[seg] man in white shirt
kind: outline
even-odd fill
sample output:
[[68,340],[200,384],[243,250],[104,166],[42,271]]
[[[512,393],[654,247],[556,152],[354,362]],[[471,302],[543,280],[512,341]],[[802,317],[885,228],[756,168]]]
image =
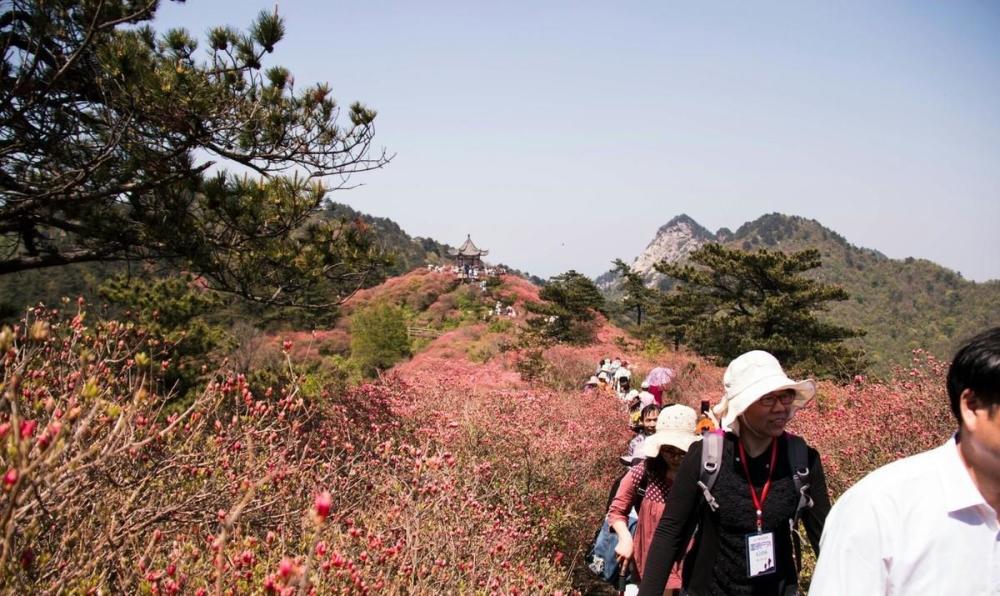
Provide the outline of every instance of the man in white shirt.
[[1000,509],[1000,326],[977,335],[958,351],[949,370],[947,384],[951,407],[960,429],[948,442],[937,448],[887,465],[866,476],[837,501],[827,518],[820,546],[820,554],[809,591],[810,596],[929,594],[1000,594],[1000,527],[997,516]]

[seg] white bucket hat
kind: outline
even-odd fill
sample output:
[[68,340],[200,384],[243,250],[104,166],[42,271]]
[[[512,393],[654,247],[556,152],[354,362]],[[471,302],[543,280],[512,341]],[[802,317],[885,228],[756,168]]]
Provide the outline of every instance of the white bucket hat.
[[686,452],[692,443],[701,439],[701,435],[696,434],[695,429],[697,417],[695,410],[685,405],[675,404],[662,409],[657,420],[655,433],[644,439],[640,447],[641,454],[648,458],[656,457],[659,453],[660,448],[665,445],[669,445]]
[[790,408],[794,410],[802,407],[814,397],[816,390],[815,384],[811,379],[796,381],[788,378],[777,359],[767,351],[755,350],[743,354],[734,359],[727,368],[723,378],[725,393],[720,402],[713,409],[723,429],[737,430],[735,426],[738,417],[751,405],[766,394],[779,390],[792,389],[796,392],[796,397]]

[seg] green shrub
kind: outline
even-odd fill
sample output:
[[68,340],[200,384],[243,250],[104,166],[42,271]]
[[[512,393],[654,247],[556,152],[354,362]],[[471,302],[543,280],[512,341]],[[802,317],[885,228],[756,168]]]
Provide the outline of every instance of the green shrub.
[[506,319],[496,318],[491,321],[486,330],[491,333],[504,333],[508,331],[514,326],[510,319]]
[[398,307],[387,304],[377,304],[358,311],[351,318],[351,357],[357,364],[365,375],[373,375],[379,371],[384,370],[411,354],[411,349],[406,326],[406,319],[403,311]]

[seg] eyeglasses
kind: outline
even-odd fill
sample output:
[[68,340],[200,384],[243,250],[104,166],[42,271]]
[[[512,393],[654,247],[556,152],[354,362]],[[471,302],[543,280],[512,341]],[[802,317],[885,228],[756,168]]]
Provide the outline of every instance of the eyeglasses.
[[758,400],[761,405],[767,407],[773,407],[778,400],[784,406],[792,405],[796,398],[796,394],[794,390],[787,390],[785,391],[769,393]]
[[664,457],[674,459],[679,459],[683,458],[687,453],[675,447],[664,445],[659,449],[659,454]]

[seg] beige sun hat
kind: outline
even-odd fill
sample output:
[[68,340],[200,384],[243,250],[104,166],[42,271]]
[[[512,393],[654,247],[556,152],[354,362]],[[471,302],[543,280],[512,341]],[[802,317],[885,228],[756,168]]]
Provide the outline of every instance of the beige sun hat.
[[701,439],[701,435],[696,434],[695,429],[697,418],[696,410],[684,405],[676,404],[665,407],[658,416],[654,434],[645,438],[640,446],[641,454],[645,457],[650,458],[658,456],[661,446],[669,445],[686,452],[692,443]]
[[815,395],[816,387],[813,380],[795,381],[787,377],[777,359],[767,351],[755,350],[743,354],[734,359],[727,368],[723,378],[725,393],[721,401],[713,409],[723,429],[733,430],[738,417],[752,404],[765,395],[772,392],[787,389],[795,389],[796,397],[791,407],[795,410],[807,404]]

